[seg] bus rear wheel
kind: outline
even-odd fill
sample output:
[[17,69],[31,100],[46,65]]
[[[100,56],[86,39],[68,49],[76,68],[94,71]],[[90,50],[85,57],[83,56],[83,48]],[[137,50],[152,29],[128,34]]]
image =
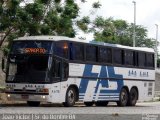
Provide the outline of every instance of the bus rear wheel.
[[99,106],[107,106],[108,105],[108,101],[98,101],[94,103],[96,104],[94,105]]
[[85,102],[83,103],[87,106],[93,106],[94,102]]
[[75,88],[72,87],[68,88],[68,89],[66,93],[66,99],[64,103],[62,104],[66,107],[71,107],[75,105],[76,98],[77,94]]
[[138,93],[136,89],[137,88],[133,88],[130,90],[129,97],[127,105],[130,106],[135,106],[137,102],[138,97]]
[[122,88],[120,93],[119,100],[117,103],[118,106],[123,107],[127,105],[128,99],[128,93],[126,89],[124,88]]
[[27,101],[28,106],[37,107],[40,105],[40,102],[36,101]]

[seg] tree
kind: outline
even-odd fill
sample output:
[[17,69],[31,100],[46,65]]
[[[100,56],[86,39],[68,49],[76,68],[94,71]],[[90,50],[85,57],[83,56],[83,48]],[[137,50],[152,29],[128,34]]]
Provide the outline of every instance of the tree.
[[[114,20],[112,17],[105,19],[103,17],[99,16],[92,21],[91,20],[89,24],[85,22],[83,20],[85,17],[80,20],[79,19],[79,23],[81,23],[79,27],[84,28],[86,28],[81,30],[84,30],[86,32],[93,32],[94,34],[94,38],[97,42],[98,41],[115,44],[119,44],[128,46],[132,46],[133,44],[133,24],[126,23],[128,22],[124,20],[118,20],[120,19]],[[140,25],[136,25],[136,46],[139,47],[145,47],[154,48],[155,46],[155,40],[147,37],[147,32],[148,32],[146,28]],[[89,17],[88,20],[89,22]],[[87,27],[90,26],[92,27]]]

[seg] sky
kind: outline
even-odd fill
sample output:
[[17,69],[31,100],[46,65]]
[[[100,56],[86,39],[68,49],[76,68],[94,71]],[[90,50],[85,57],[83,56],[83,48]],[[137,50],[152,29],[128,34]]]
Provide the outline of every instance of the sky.
[[[85,0],[87,1],[85,4],[79,3],[81,7],[81,16],[84,16],[89,15],[91,8],[93,2],[98,2],[98,1],[102,4],[101,8],[97,11],[95,13],[92,17],[98,16],[102,16],[105,18],[112,17],[115,19],[121,19],[125,20],[129,23],[133,23],[134,21],[134,7],[133,0]],[[160,0],[135,0],[136,4],[136,24],[144,26],[148,31],[148,37],[151,38],[155,38],[156,40],[156,28],[155,24],[157,24],[159,26],[158,33],[158,38],[160,42],[160,4]],[[93,35],[91,34],[82,34],[80,31],[78,35],[78,37],[82,36],[86,37],[87,40],[92,39],[93,39]]]

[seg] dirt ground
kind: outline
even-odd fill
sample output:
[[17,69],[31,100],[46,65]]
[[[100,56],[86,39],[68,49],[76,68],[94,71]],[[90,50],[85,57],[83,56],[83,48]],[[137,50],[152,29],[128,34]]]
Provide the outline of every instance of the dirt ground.
[[11,102],[12,101],[8,101],[5,93],[0,93],[0,104],[6,104]]

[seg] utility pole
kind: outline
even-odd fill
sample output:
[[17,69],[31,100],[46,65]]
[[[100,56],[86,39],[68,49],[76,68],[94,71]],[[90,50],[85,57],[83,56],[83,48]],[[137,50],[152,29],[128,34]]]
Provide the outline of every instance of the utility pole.
[[158,51],[157,50],[158,38],[158,26],[159,25],[155,24],[156,28],[156,37],[155,50],[155,68],[157,68],[157,55]]
[[133,32],[133,47],[137,46],[136,45],[136,35],[135,31],[136,25],[136,2],[134,1],[131,2],[134,4],[134,19]]

